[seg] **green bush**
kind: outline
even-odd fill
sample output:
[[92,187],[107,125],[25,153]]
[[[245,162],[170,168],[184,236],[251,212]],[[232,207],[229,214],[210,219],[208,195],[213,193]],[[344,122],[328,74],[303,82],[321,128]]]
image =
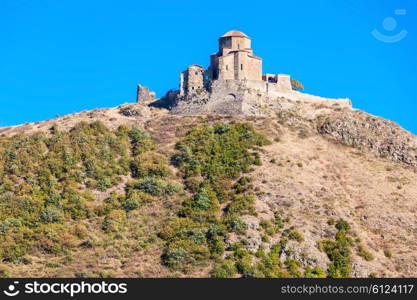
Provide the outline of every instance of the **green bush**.
[[344,220],[340,219],[336,224],[336,228],[339,230],[336,235],[336,240],[327,239],[321,240],[320,243],[321,248],[328,256],[332,263],[330,265],[328,271],[329,277],[334,278],[339,278],[350,277],[351,273],[351,248],[353,245],[353,240],[349,237],[347,235],[350,225]]
[[211,272],[211,277],[216,278],[232,278],[237,273],[237,269],[234,262],[230,261],[223,261],[223,262],[216,264]]
[[304,85],[303,87],[302,83],[297,80],[292,78],[291,81],[291,83],[292,89],[297,90],[304,90]]
[[365,259],[367,261],[372,261],[374,258],[374,256],[362,246],[360,245],[358,248],[358,255]]
[[386,249],[385,251],[384,249],[384,254],[387,258],[391,259],[392,257],[392,252],[390,250]]
[[300,233],[296,231],[292,231],[288,234],[288,238],[292,240],[296,240],[298,242],[303,242],[304,240],[304,238],[301,233]]
[[305,273],[304,277],[307,278],[326,278],[326,272],[323,270],[317,267],[312,268],[308,267],[307,267],[305,271]]
[[343,220],[344,219],[339,219],[336,224],[337,225],[335,225],[338,230],[340,231],[344,230],[342,231],[348,231],[350,228],[350,226],[347,221]]
[[141,206],[140,200],[136,194],[133,194],[125,200],[122,204],[123,209],[127,210],[125,211],[130,211],[135,209]]
[[[172,161],[179,169],[186,184],[187,191],[193,194],[183,202],[177,219],[169,223],[160,235],[166,242],[163,258],[164,263],[171,268],[185,270],[197,264],[204,264],[208,258],[219,259],[225,250],[227,234],[233,232],[240,234],[246,230],[246,226],[237,216],[244,214],[255,214],[254,199],[250,177],[241,175],[250,171],[250,166],[261,164],[259,154],[250,150],[269,143],[264,136],[254,131],[250,124],[219,124],[212,127],[193,128],[176,146],[177,153],[173,156]],[[252,277],[260,274],[252,263],[250,255],[239,256],[245,251],[237,248],[233,251],[236,255],[236,268],[232,262],[224,261],[215,264],[212,271],[212,277],[232,277],[237,271],[243,276]],[[226,207],[224,215],[221,210],[221,202]]]
[[137,178],[154,177],[166,177],[171,175],[171,171],[167,165],[167,161],[165,157],[159,154],[150,152],[147,152],[137,156],[131,161],[129,166],[133,177]]
[[164,264],[173,269],[185,271],[193,266],[207,264],[210,257],[208,228],[202,224],[194,222],[185,218],[180,218],[170,221],[161,232],[159,236],[167,241],[162,258]]
[[[70,251],[73,246],[79,244],[83,234],[73,235],[71,225],[89,219],[87,222],[99,221],[103,230],[107,232],[119,232],[126,224],[126,211],[137,209],[143,204],[153,201],[156,196],[173,195],[181,190],[179,186],[167,182],[163,179],[172,175],[166,158],[159,154],[148,152],[155,149],[155,144],[149,135],[136,128],[131,129],[123,125],[111,132],[102,122],[80,122],[68,131],[59,130],[55,124],[48,133],[20,134],[10,137],[0,136],[0,260],[19,261],[19,258],[39,250],[52,254]],[[122,178],[130,173],[138,179],[138,189],[127,187],[124,195],[111,194],[103,203],[97,200],[93,190],[104,192],[122,183]]]
[[226,223],[227,228],[230,232],[234,232],[240,234],[244,234],[247,229],[247,226],[245,222],[244,222],[239,218],[235,216],[231,216],[225,220],[225,225]]
[[60,210],[54,207],[46,207],[42,212],[40,216],[40,220],[45,223],[53,223],[60,222],[62,219],[63,212]]
[[302,274],[300,269],[299,268],[301,265],[300,261],[292,259],[287,259],[284,263],[287,267],[290,275],[293,277],[299,278],[302,277]]
[[168,183],[162,179],[153,177],[145,177],[144,179],[136,180],[138,181],[129,182],[126,188],[127,193],[132,190],[138,190],[153,196],[157,197],[159,196],[172,195],[180,191],[182,187]]

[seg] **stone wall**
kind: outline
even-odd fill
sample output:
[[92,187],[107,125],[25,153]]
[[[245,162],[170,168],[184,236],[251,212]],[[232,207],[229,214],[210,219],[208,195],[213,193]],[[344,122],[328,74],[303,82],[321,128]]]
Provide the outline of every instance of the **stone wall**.
[[226,56],[222,56],[218,58],[218,64],[217,68],[218,72],[218,79],[223,80],[231,79],[235,79],[235,66],[234,68],[235,62],[235,53],[234,55],[233,53]]
[[289,92],[292,91],[292,88],[290,75],[281,74],[277,74],[277,82],[278,90],[285,92]]
[[155,99],[155,92],[153,92],[149,91],[149,88],[139,85],[137,87],[137,91],[136,102],[149,101]]
[[188,67],[186,71],[181,72],[180,79],[180,94],[181,96],[190,95],[195,93],[200,90],[205,88],[205,78],[204,80],[205,71],[203,67],[198,65],[192,65]]
[[242,81],[230,80],[216,80],[211,83],[210,91],[203,91],[198,94],[191,96],[180,97],[176,102],[171,111],[174,114],[190,115],[209,114],[216,114],[235,115],[242,114],[242,104],[245,97],[245,89]]
[[210,69],[214,69],[218,70],[218,75],[215,79],[226,80],[241,80],[245,79],[250,80],[262,80],[262,59],[256,56],[252,55],[248,52],[244,51],[235,51],[223,56],[221,56],[213,60],[216,65],[212,65]]
[[[301,102],[316,103],[326,105],[330,105],[337,104],[341,107],[351,107],[351,101],[348,99],[331,99],[307,94],[296,91],[283,89],[278,83],[270,83],[265,81],[253,80],[215,80],[211,82],[209,90],[200,91],[192,95],[184,96],[178,98],[172,108],[171,113],[176,114],[194,115],[205,114],[216,114],[235,115],[242,114],[247,115],[264,116],[266,113],[263,108],[268,107],[277,107],[283,105],[281,99],[287,99],[296,102]],[[286,75],[282,81],[284,85],[288,87],[289,77]]]

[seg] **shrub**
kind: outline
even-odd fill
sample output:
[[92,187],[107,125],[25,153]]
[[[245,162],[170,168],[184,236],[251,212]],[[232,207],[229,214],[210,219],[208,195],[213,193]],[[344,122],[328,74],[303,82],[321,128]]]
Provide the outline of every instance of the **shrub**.
[[254,201],[254,196],[250,194],[237,194],[232,201],[226,208],[226,211],[228,215],[234,215],[234,214],[238,215],[249,214],[254,215],[255,213],[255,209],[253,205],[255,200]]
[[40,216],[40,220],[44,223],[53,223],[60,222],[62,219],[62,211],[56,208],[52,207],[46,207],[42,212]]
[[[159,196],[172,195],[180,191],[180,186],[166,182],[164,178],[171,175],[167,160],[162,155],[148,152],[155,148],[155,144],[149,135],[138,129],[121,126],[115,131],[111,131],[101,122],[80,122],[69,131],[58,130],[56,126],[52,127],[50,133],[20,134],[10,137],[0,136],[0,259],[15,262],[24,261],[20,258],[38,249],[48,253],[58,253],[65,251],[69,256],[71,248],[87,235],[86,229],[82,224],[84,220],[89,219],[86,223],[95,223],[94,217],[101,222],[102,229],[108,232],[128,231],[126,212],[135,209]],[[102,203],[96,200],[93,190],[106,191],[122,182],[122,178],[132,172],[129,163],[136,163],[136,177],[141,180],[138,189],[128,186],[123,195],[112,194]],[[140,230],[135,228],[130,234],[137,234]]]
[[292,259],[288,259],[283,263],[287,266],[289,274],[293,277],[300,278],[298,277],[302,277],[302,274],[299,268],[301,264],[300,261]]
[[21,227],[22,225],[20,220],[19,219],[11,218],[6,218],[0,225],[0,235],[4,235],[5,234],[10,230],[17,229]]
[[340,231],[344,230],[342,231],[348,231],[350,228],[350,226],[347,221],[343,220],[344,219],[339,219],[336,224],[337,225],[335,225],[338,230]]
[[300,233],[296,231],[292,231],[288,234],[288,238],[292,240],[296,240],[298,242],[303,242],[304,240],[304,239],[301,233]]
[[144,153],[150,150],[154,150],[155,149],[155,145],[148,134],[143,132],[136,128],[133,128],[129,133],[129,137],[131,141],[133,154],[136,155]]
[[211,272],[211,277],[216,278],[232,278],[237,273],[237,269],[233,261],[227,260],[222,262],[215,265]]
[[[225,250],[225,240],[228,232],[243,233],[247,226],[237,217],[243,214],[255,214],[254,197],[251,191],[253,187],[250,183],[251,179],[245,176],[241,177],[242,173],[249,172],[252,165],[261,163],[259,154],[248,150],[269,143],[265,137],[254,131],[250,124],[218,124],[212,127],[194,128],[176,145],[177,152],[172,158],[172,163],[178,167],[185,182],[188,191],[193,195],[184,200],[177,218],[167,224],[159,236],[166,241],[163,260],[166,265],[174,269],[187,270],[195,265],[204,264],[208,258],[219,259]],[[231,277],[236,271],[244,276],[251,277],[259,275],[250,258],[241,247],[232,250],[236,256],[236,268],[230,261],[223,261],[215,266],[212,271],[212,277]],[[220,203],[226,203],[225,216],[221,212]]]
[[387,258],[391,259],[392,257],[392,252],[389,250],[384,250],[384,254]]
[[302,83],[297,80],[292,78],[291,81],[291,83],[292,89],[297,90],[304,90],[304,88],[302,84]]
[[146,177],[146,178],[133,182],[128,183],[127,188],[126,186],[126,191],[129,192],[133,189],[139,190],[150,195],[155,196],[171,195],[178,192],[181,188],[179,186],[170,184],[161,179],[156,178],[152,177]]
[[321,248],[328,256],[332,263],[329,265],[328,272],[330,277],[335,278],[350,277],[351,271],[351,252],[350,248],[353,246],[353,241],[350,237],[346,236],[347,231],[350,227],[348,223],[341,219],[336,223],[336,228],[340,230],[336,234],[336,240],[327,239],[321,240],[320,243]]
[[313,269],[309,267],[307,267],[305,271],[305,273],[304,277],[307,278],[326,278],[326,272],[323,270],[317,267],[314,267]]
[[367,261],[370,261],[374,259],[374,256],[361,245],[358,248],[358,255],[362,257]]
[[5,267],[7,266],[1,265],[0,268],[0,278],[9,278],[10,276],[10,272],[9,268]]
[[210,255],[207,246],[203,244],[199,244],[191,240],[187,239],[188,240],[176,240],[171,243],[167,244],[167,246],[162,257],[164,264],[171,268],[174,269],[186,270],[189,265],[193,266],[206,264]]
[[159,154],[155,153],[147,153],[149,152],[136,156],[130,163],[130,168],[132,175],[132,177],[136,178],[155,177],[166,177],[172,174],[167,164],[167,161],[165,157]]
[[336,221],[332,218],[330,218],[329,220],[328,218],[327,224],[331,226],[334,225],[335,225]]
[[188,201],[184,202],[184,206],[189,209],[188,215],[190,215],[194,212],[212,212],[208,215],[216,215],[219,209],[219,204],[215,194],[213,190],[209,187],[203,187]]
[[244,222],[239,218],[235,216],[231,216],[225,220],[225,223],[227,227],[230,232],[234,232],[239,234],[243,234],[247,230],[247,226],[245,222]]
[[127,210],[125,211],[130,211],[136,209],[141,206],[140,200],[137,196],[136,194],[133,194],[125,200],[122,204],[123,209]]

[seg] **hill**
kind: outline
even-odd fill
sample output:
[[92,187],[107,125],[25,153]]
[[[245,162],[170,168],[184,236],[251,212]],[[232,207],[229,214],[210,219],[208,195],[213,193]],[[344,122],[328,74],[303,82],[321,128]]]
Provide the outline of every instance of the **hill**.
[[416,181],[417,177],[417,137],[394,123],[344,106],[300,102],[282,99],[279,105],[257,107],[254,115],[211,115],[189,116],[169,114],[167,110],[140,104],[127,104],[114,108],[96,109],[45,121],[0,129],[0,275],[16,277],[241,277],[416,277],[417,263]]

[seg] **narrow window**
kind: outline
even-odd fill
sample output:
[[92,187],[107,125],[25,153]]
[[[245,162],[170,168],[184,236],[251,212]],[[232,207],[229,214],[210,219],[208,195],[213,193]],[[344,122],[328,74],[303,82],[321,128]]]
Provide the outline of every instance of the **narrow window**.
[[226,70],[228,70],[228,65],[226,65]]
[[196,70],[195,75],[198,75],[198,72]]
[[243,70],[243,64],[241,64],[241,70]]

